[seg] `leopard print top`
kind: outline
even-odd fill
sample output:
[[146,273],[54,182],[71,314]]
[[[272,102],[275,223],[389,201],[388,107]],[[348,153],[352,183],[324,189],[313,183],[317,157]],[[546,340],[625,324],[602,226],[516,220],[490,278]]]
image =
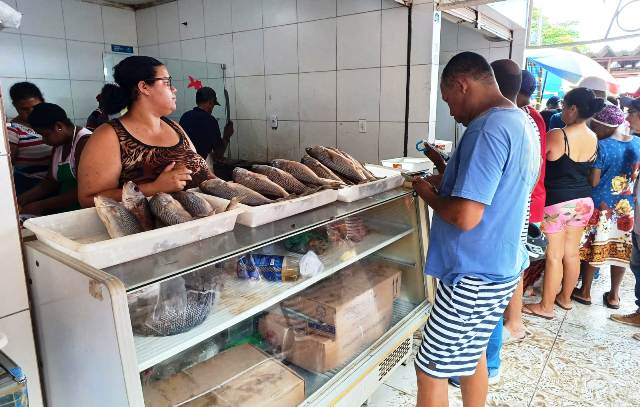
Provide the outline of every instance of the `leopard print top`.
[[183,164],[192,171],[192,180],[187,183],[186,188],[198,187],[200,183],[215,176],[209,169],[205,160],[194,151],[190,147],[185,134],[174,122],[162,116],[162,120],[175,130],[179,137],[178,143],[172,147],[153,146],[145,144],[128,132],[119,119],[114,119],[108,122],[114,128],[119,140],[122,169],[119,181],[120,188],[129,180],[139,184],[154,181],[167,165],[174,161],[178,164]]

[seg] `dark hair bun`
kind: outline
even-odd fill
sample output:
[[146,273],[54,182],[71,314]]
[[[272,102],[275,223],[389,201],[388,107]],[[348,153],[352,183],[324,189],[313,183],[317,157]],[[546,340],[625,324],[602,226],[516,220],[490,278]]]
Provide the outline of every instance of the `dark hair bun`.
[[114,68],[114,79],[117,84],[109,84],[103,87],[100,97],[100,102],[107,114],[114,114],[129,106],[134,102],[138,95],[137,88],[140,81],[146,81],[155,77],[156,67],[164,65],[155,58],[144,56],[130,56],[118,63]]
[[605,105],[604,99],[600,98],[596,98],[595,93],[590,89],[582,87],[578,87],[568,92],[564,98],[564,106],[576,106],[578,112],[578,116],[583,119],[587,119],[593,116],[594,114],[599,112]]
[[605,103],[604,99],[600,98],[597,98],[590,100],[589,104],[590,116],[589,114],[590,117],[599,112],[604,108],[605,104]]

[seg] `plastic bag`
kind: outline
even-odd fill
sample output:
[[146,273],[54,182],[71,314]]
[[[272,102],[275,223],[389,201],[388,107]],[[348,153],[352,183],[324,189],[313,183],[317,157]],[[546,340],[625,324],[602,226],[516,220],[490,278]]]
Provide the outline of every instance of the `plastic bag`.
[[363,218],[359,216],[351,216],[341,220],[337,221],[327,225],[327,232],[329,241],[333,243],[338,243],[343,241],[358,242],[362,241],[366,237],[369,232],[368,228],[365,223]]
[[214,305],[215,300],[219,295],[220,288],[213,272],[205,270],[200,270],[181,277],[175,278],[162,283],[156,293],[139,294],[135,302],[131,298],[129,304],[134,334],[146,336],[168,336],[185,332],[201,324],[206,319]]
[[288,281],[296,281],[300,275],[299,264],[298,259],[288,256],[252,253],[245,255],[239,257],[237,264],[237,275],[240,279],[259,280],[264,280],[277,282]]
[[290,251],[301,254],[305,254],[309,251],[314,251],[316,254],[321,255],[327,251],[329,247],[329,241],[326,230],[311,230],[313,231],[304,232],[296,235],[285,240],[284,243],[285,248]]
[[300,275],[303,277],[311,277],[316,275],[324,271],[324,266],[322,262],[319,258],[314,251],[308,251],[300,260],[299,268],[300,270]]

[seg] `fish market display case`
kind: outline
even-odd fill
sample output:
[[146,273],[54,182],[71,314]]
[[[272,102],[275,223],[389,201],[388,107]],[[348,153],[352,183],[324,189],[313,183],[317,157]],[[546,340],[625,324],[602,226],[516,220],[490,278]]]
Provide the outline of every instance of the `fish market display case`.
[[94,268],[38,241],[26,243],[26,254],[47,399],[50,406],[323,406],[327,405],[358,406],[411,354],[413,333],[426,322],[428,286],[423,271],[428,226],[423,204],[409,192],[399,187],[355,202],[337,202],[256,228],[237,225],[232,231],[177,248],[102,269]]

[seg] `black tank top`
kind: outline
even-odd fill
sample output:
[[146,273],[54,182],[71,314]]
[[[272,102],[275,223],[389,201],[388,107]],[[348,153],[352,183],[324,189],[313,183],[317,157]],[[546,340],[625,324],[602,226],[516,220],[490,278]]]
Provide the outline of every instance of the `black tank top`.
[[592,188],[588,179],[592,166],[597,154],[597,151],[590,160],[582,162],[577,162],[571,159],[568,140],[564,129],[559,129],[563,132],[565,144],[565,153],[558,159],[554,161],[547,159],[546,164],[545,184],[546,192],[546,206],[581,198],[591,197]]

